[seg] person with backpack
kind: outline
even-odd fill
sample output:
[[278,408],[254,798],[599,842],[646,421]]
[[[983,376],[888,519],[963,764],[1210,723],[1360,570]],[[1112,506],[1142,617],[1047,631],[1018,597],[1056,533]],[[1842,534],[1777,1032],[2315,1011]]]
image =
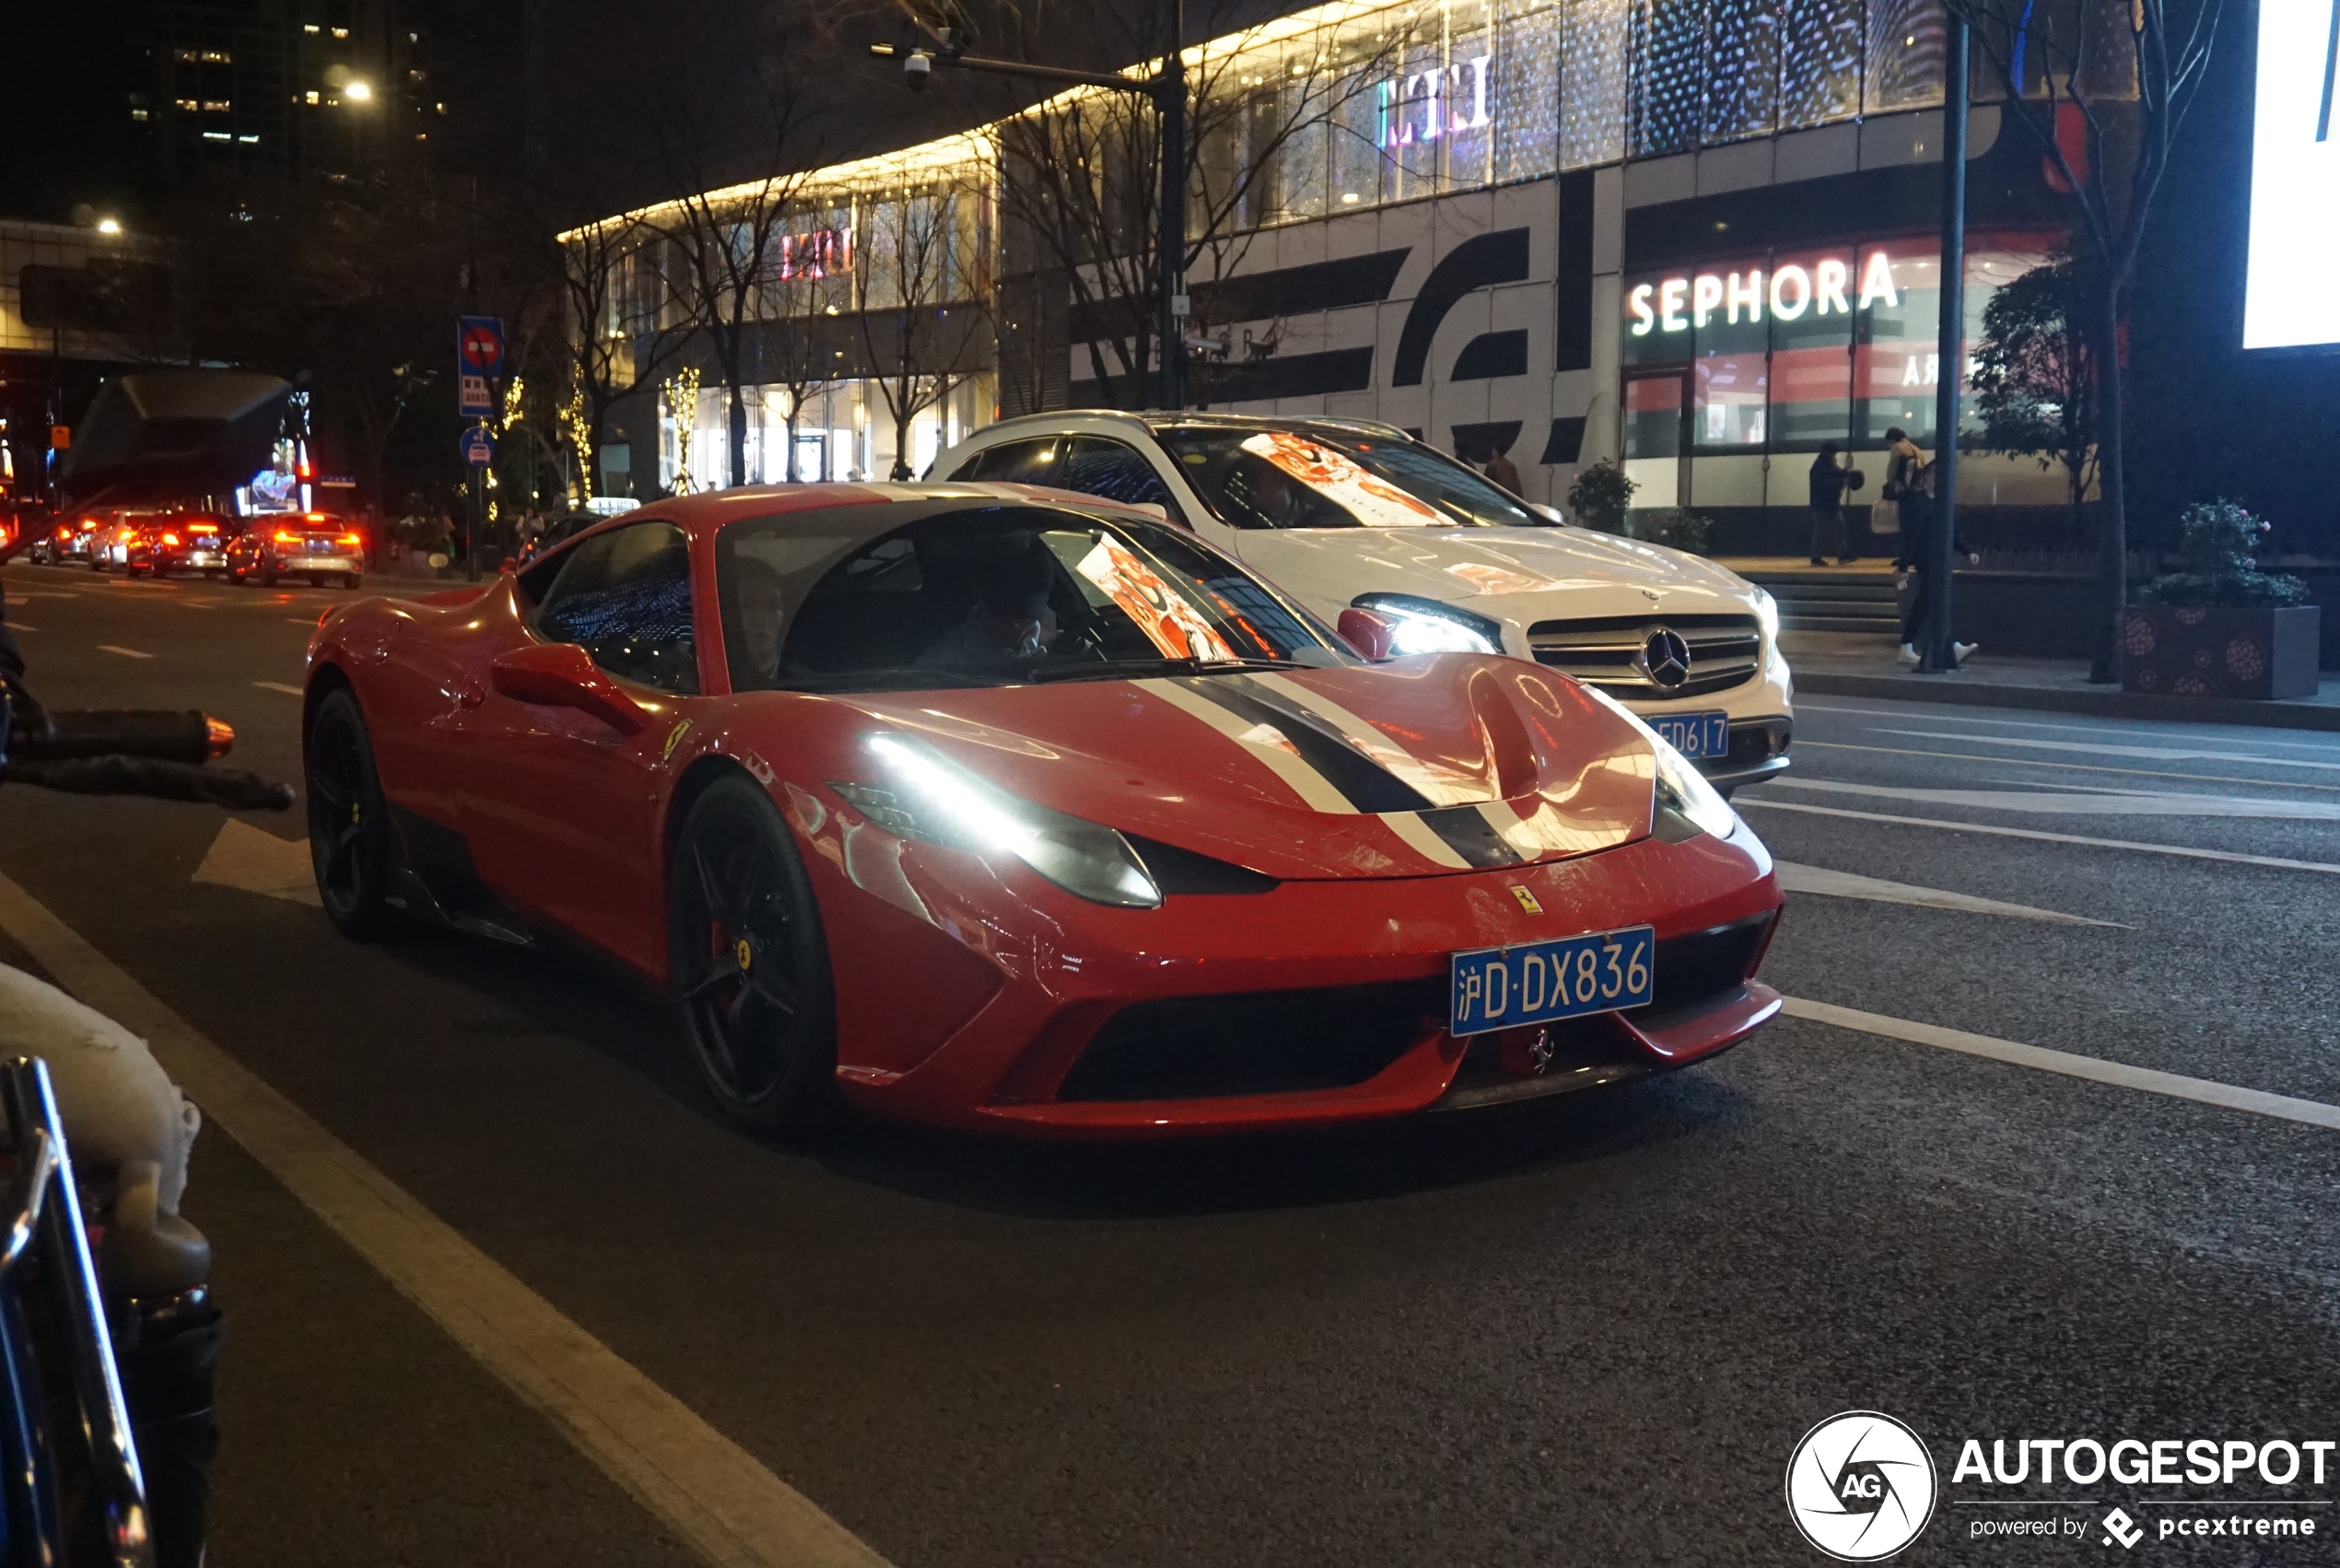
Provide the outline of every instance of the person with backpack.
[[[1933,532],[1937,519],[1933,494],[1934,470],[1903,429],[1888,428],[1889,465],[1881,497],[1898,507],[1902,545],[1894,564],[1896,589],[1905,586],[1913,575],[1917,583],[1902,619],[1901,643],[1896,659],[1903,665],[1915,666],[1923,661],[1914,644],[1925,634],[1934,608]],[[1952,667],[1961,664],[1977,648],[1978,644],[1952,642]],[[1962,539],[1953,539],[1953,548],[1972,565],[1979,565],[1979,554],[1971,550]]]

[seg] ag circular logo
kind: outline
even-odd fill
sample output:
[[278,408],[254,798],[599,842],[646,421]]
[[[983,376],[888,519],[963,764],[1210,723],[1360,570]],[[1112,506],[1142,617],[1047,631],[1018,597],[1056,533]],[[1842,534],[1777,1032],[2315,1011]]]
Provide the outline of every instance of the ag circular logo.
[[1917,1433],[1895,1418],[1871,1411],[1848,1411],[1821,1422],[1804,1436],[1792,1456],[1786,1474],[1786,1497],[1792,1518],[1812,1547],[1839,1561],[1863,1562],[1889,1558],[1916,1539],[1929,1521],[1937,1500],[1937,1478],[1930,1455]]

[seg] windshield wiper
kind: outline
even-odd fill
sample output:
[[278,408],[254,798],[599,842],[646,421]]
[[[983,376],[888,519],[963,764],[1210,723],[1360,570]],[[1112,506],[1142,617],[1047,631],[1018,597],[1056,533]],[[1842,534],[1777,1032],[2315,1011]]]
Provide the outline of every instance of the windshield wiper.
[[1246,658],[1211,660],[1185,657],[1152,659],[1117,659],[1086,663],[1031,665],[1024,672],[1024,679],[1036,683],[1070,679],[1112,679],[1181,674],[1203,674],[1218,673],[1239,673],[1250,669],[1286,670],[1293,667],[1290,661]]
[[968,673],[919,666],[885,666],[813,673],[778,682],[764,689],[810,692],[865,689],[918,689],[923,686],[982,686],[1004,684],[1008,671],[999,677],[988,678]]

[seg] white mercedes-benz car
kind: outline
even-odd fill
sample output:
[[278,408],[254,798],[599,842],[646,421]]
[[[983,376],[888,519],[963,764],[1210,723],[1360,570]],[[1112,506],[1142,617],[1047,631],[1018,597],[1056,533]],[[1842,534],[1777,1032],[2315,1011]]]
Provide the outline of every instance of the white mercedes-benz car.
[[1567,524],[1558,512],[1525,502],[1394,426],[1335,417],[1065,411],[1016,417],[978,430],[935,460],[928,479],[1040,485],[1163,509],[1336,624],[1354,609],[1343,632],[1397,654],[1459,650],[1505,653],[1559,669],[1625,703],[1673,743],[1724,790],[1759,782],[1788,766],[1793,679],[1778,647],[1777,610],[1769,593],[1708,560],[1671,549]]

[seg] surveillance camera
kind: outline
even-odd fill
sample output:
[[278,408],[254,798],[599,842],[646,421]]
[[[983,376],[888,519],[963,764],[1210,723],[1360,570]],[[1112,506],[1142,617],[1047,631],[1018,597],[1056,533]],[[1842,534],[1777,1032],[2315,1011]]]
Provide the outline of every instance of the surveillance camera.
[[904,69],[907,85],[913,90],[922,90],[927,85],[932,67],[931,56],[924,51],[913,51],[905,57]]

